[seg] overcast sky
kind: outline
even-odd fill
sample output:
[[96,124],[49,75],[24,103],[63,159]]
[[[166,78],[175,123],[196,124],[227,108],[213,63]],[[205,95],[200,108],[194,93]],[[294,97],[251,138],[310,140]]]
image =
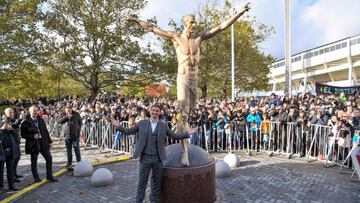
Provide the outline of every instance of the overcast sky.
[[[344,38],[360,34],[360,0],[291,0],[292,14],[292,54],[298,53],[318,46]],[[252,8],[249,13],[250,16],[255,16],[261,22],[274,27],[276,33],[269,37],[261,46],[266,54],[270,54],[275,58],[280,59],[284,57],[284,0],[250,0]],[[200,6],[204,4],[207,0],[148,0],[147,8],[139,14],[144,18],[157,17],[159,26],[165,29],[170,29],[167,25],[170,18],[179,22],[180,18],[186,14],[196,12]],[[238,10],[248,1],[235,1],[235,9]],[[156,45],[156,38],[152,38],[152,42]]]

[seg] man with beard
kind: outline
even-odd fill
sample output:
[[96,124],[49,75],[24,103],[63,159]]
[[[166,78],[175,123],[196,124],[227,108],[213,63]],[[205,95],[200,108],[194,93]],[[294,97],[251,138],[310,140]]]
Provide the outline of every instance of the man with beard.
[[165,135],[170,137],[173,139],[180,139],[189,138],[189,134],[194,133],[197,129],[190,129],[187,133],[181,134],[176,134],[171,131],[166,123],[159,121],[160,106],[154,104],[151,108],[151,115],[150,119],[142,120],[137,123],[134,127],[124,128],[121,126],[119,121],[112,118],[112,123],[117,129],[117,130],[126,135],[130,135],[138,133],[138,139],[136,143],[135,150],[132,158],[136,158],[140,157],[140,161],[139,182],[137,191],[136,202],[143,202],[145,196],[145,192],[148,179],[151,169],[152,171],[152,181],[151,202],[157,202],[160,196],[160,192],[163,162],[166,160],[165,145]]

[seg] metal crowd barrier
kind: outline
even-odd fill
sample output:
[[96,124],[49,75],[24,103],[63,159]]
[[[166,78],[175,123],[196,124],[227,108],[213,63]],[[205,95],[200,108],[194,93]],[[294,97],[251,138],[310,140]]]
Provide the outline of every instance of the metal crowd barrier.
[[[330,136],[332,127],[312,124],[311,125],[270,121],[264,121],[255,125],[249,123],[232,121],[225,124],[216,126],[214,122],[207,122],[193,123],[191,127],[197,127],[197,132],[190,135],[189,143],[199,146],[209,152],[220,152],[243,151],[247,153],[262,153],[283,154],[290,156],[305,157],[307,161],[317,159],[324,160],[325,165],[334,164],[339,166],[351,168],[351,162],[348,157],[350,151],[352,147],[352,140],[348,146],[340,146],[338,142],[333,140]],[[137,135],[124,135],[116,130],[112,124],[106,120],[101,120],[97,122],[90,121],[85,122],[81,130],[81,140],[85,147],[96,147],[103,151],[120,152],[129,154],[133,153],[135,144],[137,140]],[[57,119],[49,116],[48,123],[48,128],[50,133],[61,140],[61,127],[57,123]],[[173,144],[179,142],[166,137],[166,145]],[[129,127],[129,122],[121,122],[122,127]],[[352,134],[343,139],[351,139]],[[169,128],[173,127],[168,122]]]

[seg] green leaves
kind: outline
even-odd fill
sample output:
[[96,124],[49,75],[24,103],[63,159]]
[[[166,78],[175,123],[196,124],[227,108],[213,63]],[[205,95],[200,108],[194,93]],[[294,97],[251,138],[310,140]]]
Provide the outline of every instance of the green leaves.
[[13,0],[2,0],[0,3],[0,81],[3,82],[7,81],[12,78],[13,74],[17,72],[18,66],[29,60],[32,60],[34,56],[34,51],[37,47],[34,39],[36,35],[36,20],[38,11],[37,7],[40,0],[27,1]]
[[[140,90],[152,83],[166,82],[170,84],[174,84],[177,72],[177,64],[176,55],[172,42],[163,40],[163,52],[160,54],[153,51],[150,45],[142,45],[143,30],[133,22],[124,21],[121,16],[126,15],[137,16],[139,12],[146,5],[146,0],[47,0],[1,0],[0,5],[0,91],[8,91],[7,97],[35,97],[40,94],[54,96],[58,94],[57,85],[60,80],[61,93],[84,94],[90,93],[94,96],[103,89],[109,91],[126,86],[128,94]],[[235,22],[236,87],[243,90],[264,89],[267,84],[268,64],[272,61],[271,57],[263,54],[259,46],[272,32],[271,28],[251,18],[246,21],[239,21]],[[199,86],[205,96],[230,96],[231,36],[229,28],[215,37],[204,42],[201,47],[201,57],[199,71]],[[225,20],[230,14],[230,2],[225,0],[225,5],[222,9],[215,3],[207,3],[197,14],[198,25],[195,30],[211,29]],[[179,33],[183,29],[172,20],[168,23]],[[156,24],[156,18],[147,20]]]
[[[145,33],[137,26],[122,20],[120,16],[127,15],[133,15],[137,13],[139,9],[143,8],[145,4],[145,0],[137,0],[133,1],[127,0],[116,1],[108,0],[95,0],[73,1],[60,0],[51,2],[49,5],[51,9],[46,15],[44,26],[48,35],[53,33],[53,37],[49,40],[48,47],[46,47],[48,58],[47,63],[54,67],[60,67],[61,71],[69,75],[75,80],[81,83],[91,91],[92,95],[96,95],[101,89],[115,84],[119,86],[124,85],[126,81],[131,79],[135,74],[143,74],[151,78],[155,74],[147,74],[155,72],[157,62],[160,61],[159,57],[147,50],[140,47],[137,39]],[[132,81],[133,85],[137,81]]]

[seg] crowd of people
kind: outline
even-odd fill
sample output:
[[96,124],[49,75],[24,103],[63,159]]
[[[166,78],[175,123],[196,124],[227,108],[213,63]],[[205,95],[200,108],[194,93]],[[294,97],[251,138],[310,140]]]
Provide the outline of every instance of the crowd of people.
[[[0,171],[3,175],[4,164],[12,163],[12,167],[7,167],[8,172],[9,188],[15,190],[14,181],[19,181],[20,175],[15,172],[20,155],[19,144],[21,137],[26,139],[26,147],[32,146],[36,150],[25,149],[26,153],[31,154],[32,170],[35,182],[39,181],[36,169],[37,156],[40,152],[47,161],[47,169],[51,172],[51,156],[50,152],[51,142],[50,136],[42,142],[40,147],[33,144],[35,134],[43,135],[45,130],[33,125],[31,118],[41,118],[45,124],[50,117],[58,120],[59,124],[70,123],[63,131],[68,131],[65,142],[68,154],[68,166],[72,165],[72,159],[71,148],[74,148],[77,161],[81,160],[79,146],[80,128],[90,122],[97,122],[101,120],[110,121],[112,116],[117,120],[135,122],[150,118],[151,106],[157,104],[161,107],[159,120],[170,123],[170,127],[177,123],[179,110],[176,99],[156,98],[143,98],[129,97],[118,95],[100,94],[95,99],[85,98],[76,98],[68,97],[58,100],[45,97],[41,97],[35,100],[22,100],[0,101],[4,105],[11,105],[14,110],[10,116],[6,111],[0,115],[2,121],[1,128],[2,140],[2,151],[5,156],[0,156]],[[227,99],[198,99],[196,105],[191,111],[189,117],[189,125],[192,127],[213,125],[218,133],[233,127],[233,123],[239,126],[247,126],[252,133],[260,131],[264,136],[260,142],[266,141],[271,126],[266,122],[291,123],[303,126],[305,129],[311,125],[330,126],[332,133],[328,135],[334,143],[340,147],[349,148],[349,144],[356,131],[360,129],[360,95],[346,95],[342,93],[338,95],[317,96],[306,93],[290,96],[278,96],[273,93],[268,97],[254,97],[238,98],[234,101]],[[13,141],[6,141],[6,134],[13,135]],[[47,179],[54,180],[49,171]],[[256,142],[258,138],[251,137],[251,142]],[[0,189],[3,185],[3,179],[0,179]],[[218,135],[216,139],[224,139]],[[11,154],[6,152],[10,149]],[[37,128],[32,132],[33,127]],[[11,129],[11,134],[7,132]],[[194,142],[199,142],[195,138]],[[8,157],[12,157],[10,161]]]

